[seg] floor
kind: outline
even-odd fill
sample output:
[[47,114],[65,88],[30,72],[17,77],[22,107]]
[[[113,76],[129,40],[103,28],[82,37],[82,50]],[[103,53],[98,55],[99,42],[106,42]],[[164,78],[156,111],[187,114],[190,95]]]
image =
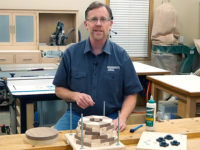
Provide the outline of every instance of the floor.
[[[10,116],[9,107],[7,106],[0,106],[0,126],[5,125],[5,126],[9,126],[10,128]],[[2,126],[0,129],[0,135],[4,135],[7,133],[2,133]]]

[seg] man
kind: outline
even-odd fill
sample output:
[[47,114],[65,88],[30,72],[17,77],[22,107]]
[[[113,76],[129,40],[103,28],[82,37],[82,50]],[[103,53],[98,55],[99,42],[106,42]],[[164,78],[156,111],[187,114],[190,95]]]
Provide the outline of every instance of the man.
[[[120,120],[119,127],[122,132],[126,127],[126,122],[128,117],[133,110],[136,104],[136,94],[142,90],[142,87],[139,81],[131,60],[125,50],[116,44],[107,39],[113,23],[113,18],[111,9],[106,5],[99,2],[92,2],[85,12],[85,20],[84,24],[89,33],[89,38],[71,46],[65,51],[62,59],[54,79],[53,83],[56,87],[55,91],[57,96],[69,102],[72,102],[72,109],[73,119],[72,128],[75,129],[82,113],[84,116],[91,115],[103,115],[103,105],[105,101],[105,115],[113,119],[115,129],[118,129],[118,112],[120,109]],[[56,129],[61,130],[69,130],[70,128],[69,118],[70,118],[69,108],[66,113],[62,116],[55,126]]]

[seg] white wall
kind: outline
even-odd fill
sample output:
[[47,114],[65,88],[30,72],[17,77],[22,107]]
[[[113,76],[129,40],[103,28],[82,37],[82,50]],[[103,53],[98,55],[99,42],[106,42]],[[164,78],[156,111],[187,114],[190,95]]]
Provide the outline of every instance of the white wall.
[[[82,39],[83,39],[87,38],[88,34],[86,29],[85,28],[83,23],[84,21],[84,13],[86,9],[91,2],[96,1],[96,0],[0,0],[0,9],[32,9],[51,10],[79,10],[78,25],[82,35]],[[105,3],[105,0],[97,0],[99,1]]]

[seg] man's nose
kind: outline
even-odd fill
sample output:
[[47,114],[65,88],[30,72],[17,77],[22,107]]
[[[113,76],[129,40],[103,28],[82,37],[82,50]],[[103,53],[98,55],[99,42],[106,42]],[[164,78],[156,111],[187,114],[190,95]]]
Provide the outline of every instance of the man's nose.
[[96,25],[102,25],[102,23],[100,19],[98,19]]

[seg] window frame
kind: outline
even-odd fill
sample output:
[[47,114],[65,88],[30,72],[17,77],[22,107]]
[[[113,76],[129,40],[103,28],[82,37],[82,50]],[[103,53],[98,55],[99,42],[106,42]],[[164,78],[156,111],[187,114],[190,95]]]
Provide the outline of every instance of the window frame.
[[[151,40],[151,36],[153,21],[153,7],[154,3],[153,3],[154,1],[153,0],[149,0],[149,19],[148,34],[148,44],[147,57],[131,57],[131,60],[138,61],[150,61],[151,59],[152,44]],[[106,0],[105,3],[108,5],[110,5],[110,0]]]

